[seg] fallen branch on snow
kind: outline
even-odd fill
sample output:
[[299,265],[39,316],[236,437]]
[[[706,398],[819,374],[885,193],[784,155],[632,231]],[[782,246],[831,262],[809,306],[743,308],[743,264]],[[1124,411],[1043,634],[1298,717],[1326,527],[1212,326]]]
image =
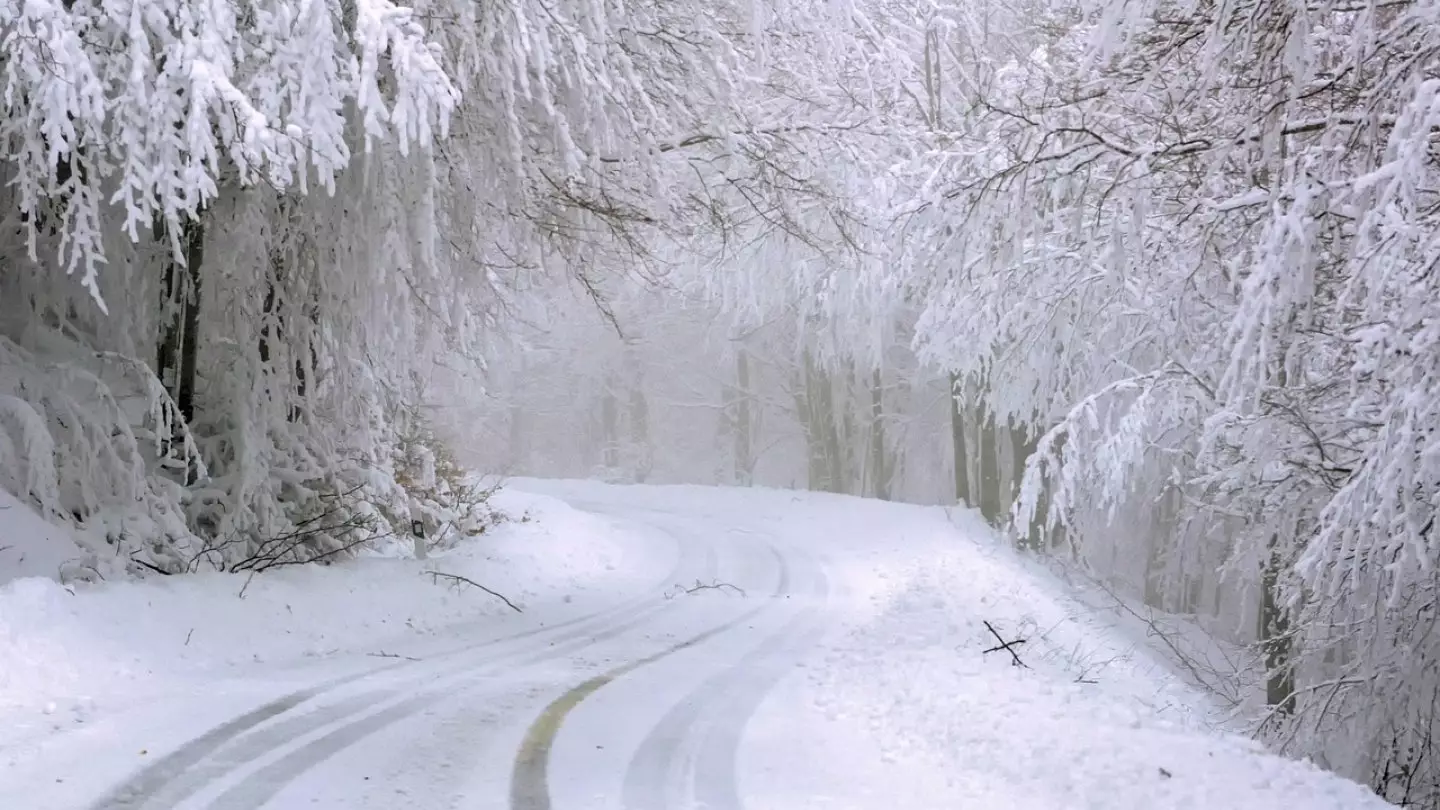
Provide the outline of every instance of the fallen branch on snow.
[[382,652],[375,653],[367,653],[367,655],[372,657],[387,658],[401,659],[409,661],[418,661],[422,660],[419,658],[392,653]]
[[171,575],[172,573],[152,563],[132,556],[131,561],[160,575]]
[[508,598],[502,594],[463,576],[439,571],[428,571],[423,572],[432,576],[432,581],[438,583],[441,577],[450,580],[457,588],[463,584],[467,584],[483,591],[499,599],[517,613],[523,612],[521,608],[516,605]]
[[725,582],[713,581],[709,584],[703,584],[698,578],[693,587],[687,588],[677,583],[674,590],[665,592],[665,598],[670,599],[682,593],[691,594],[704,590],[720,590],[729,589],[745,597],[745,591],[737,586]]
[[996,639],[999,643],[998,646],[987,649],[982,652],[982,655],[1003,650],[1009,652],[1013,660],[1013,665],[1028,668],[1020,658],[1013,648],[1016,645],[1025,643],[1026,639],[1022,638],[1007,642],[989,622],[982,620],[984,625]]

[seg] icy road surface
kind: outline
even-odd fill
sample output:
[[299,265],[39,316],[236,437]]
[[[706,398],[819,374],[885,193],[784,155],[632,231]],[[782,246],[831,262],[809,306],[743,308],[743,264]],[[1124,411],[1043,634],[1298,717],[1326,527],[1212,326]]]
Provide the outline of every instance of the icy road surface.
[[[535,517],[431,561],[376,559],[245,579],[220,575],[90,587],[73,595],[46,579],[20,579],[0,586],[0,808],[23,810],[330,808],[547,810],[717,810],[1071,808],[1388,808],[1362,787],[1211,730],[1213,708],[1115,620],[1085,609],[1064,584],[1019,561],[966,515],[833,496],[692,487],[626,487],[529,480],[515,483],[506,505],[534,510]],[[425,572],[454,573],[505,593],[524,609],[516,614],[478,590]],[[995,646],[986,622],[1008,637],[1025,637],[1020,668]]]

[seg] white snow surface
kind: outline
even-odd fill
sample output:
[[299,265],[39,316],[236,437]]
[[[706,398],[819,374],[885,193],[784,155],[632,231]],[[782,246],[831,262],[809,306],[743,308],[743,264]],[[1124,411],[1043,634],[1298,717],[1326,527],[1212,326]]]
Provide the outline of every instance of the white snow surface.
[[78,561],[82,551],[68,530],[48,522],[4,489],[0,489],[0,586],[13,579],[28,577],[58,577],[66,564]]
[[[497,497],[503,510],[531,515],[430,560],[371,558],[247,577],[214,574],[68,587],[46,578],[22,577],[0,586],[0,808],[576,808],[763,810],[899,808],[1388,808],[1366,788],[1214,729],[1215,705],[1112,617],[1095,611],[1069,586],[1002,546],[973,513],[779,490],[628,486],[520,479]],[[433,581],[430,569],[467,577],[507,595],[523,613],[470,586]],[[1016,645],[1023,668],[999,650],[985,622]],[[20,532],[21,507],[0,513],[0,532]]]

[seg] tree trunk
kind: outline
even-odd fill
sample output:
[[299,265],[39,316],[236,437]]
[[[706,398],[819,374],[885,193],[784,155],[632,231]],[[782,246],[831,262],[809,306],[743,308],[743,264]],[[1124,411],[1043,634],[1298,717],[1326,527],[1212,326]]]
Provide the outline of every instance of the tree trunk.
[[949,378],[951,403],[950,412],[951,435],[953,451],[955,496],[957,501],[972,506],[970,486],[969,467],[970,458],[967,448],[966,427],[962,405],[963,394],[960,381],[957,375],[951,374]]
[[891,500],[891,465],[887,457],[886,436],[884,422],[885,417],[883,405],[883,375],[880,367],[872,371],[871,390],[871,417],[870,468],[873,479],[873,492],[876,497],[883,500]]
[[1272,536],[1261,578],[1261,598],[1258,635],[1264,656],[1267,675],[1266,686],[1266,703],[1283,715],[1293,715],[1295,709],[1294,676],[1290,667],[1292,640],[1290,635],[1289,618],[1279,600],[1278,587],[1279,575],[1282,565],[1278,551],[1278,538]]
[[[272,246],[269,257],[269,273],[266,279],[266,292],[262,308],[262,323],[259,342],[259,357],[275,385],[270,395],[288,402],[286,420],[293,423],[300,420],[304,413],[304,403],[309,393],[309,381],[318,362],[317,337],[320,331],[318,293],[313,287],[309,288],[309,298],[303,305],[294,299],[306,288],[300,281],[305,273],[313,274],[317,271],[313,254],[301,236],[294,245]],[[283,219],[290,217],[289,201],[282,199],[277,216]],[[288,347],[292,361],[284,371],[279,367]],[[308,333],[304,324],[295,322],[302,316],[308,323]]]
[[287,417],[290,422],[297,422],[304,412],[306,400],[309,394],[309,386],[310,370],[318,366],[317,340],[319,332],[319,307],[314,297],[319,293],[311,292],[312,297],[307,308],[306,317],[309,322],[310,328],[304,342],[303,353],[298,352],[294,363],[296,403],[289,409]]
[[828,470],[823,433],[823,427],[819,424],[821,410],[817,404],[818,393],[814,389],[813,375],[811,371],[811,360],[807,352],[804,360],[805,366],[800,392],[802,421],[807,443],[807,467],[808,489],[815,491],[822,491],[828,488]]
[[741,486],[749,486],[753,484],[754,458],[751,407],[751,385],[748,352],[741,346],[737,348],[736,363],[736,386],[734,410],[735,427],[734,442],[734,481]]
[[195,393],[199,340],[198,328],[201,292],[201,270],[203,262],[204,227],[198,220],[189,220],[184,226],[182,237],[186,252],[186,275],[188,282],[184,300],[183,331],[181,340],[179,364],[179,377],[176,384],[177,396],[177,405],[187,425],[193,422],[195,414]]
[[[1283,566],[1279,551],[1279,536],[1271,535],[1262,571],[1258,637],[1264,654],[1267,675],[1266,688],[1267,704],[1277,709],[1280,714],[1294,715],[1295,704],[1293,672],[1290,667],[1292,641],[1289,631],[1289,617],[1279,599],[1279,577]],[[1288,371],[1282,358],[1276,365],[1276,383],[1279,388],[1287,388],[1289,383]],[[1293,316],[1289,328],[1295,329]]]
[[276,258],[272,254],[271,267],[271,275],[266,281],[266,293],[262,304],[261,325],[258,347],[258,355],[261,363],[268,368],[271,362],[272,342],[279,339],[279,327],[275,310],[277,303],[277,282],[276,278],[279,271]]
[[806,349],[802,358],[802,378],[797,387],[797,408],[800,415],[807,442],[808,489],[815,491],[839,491],[839,433],[834,417],[832,385],[828,375],[816,365],[810,352]]
[[980,489],[979,505],[982,516],[989,524],[996,525],[1002,514],[1000,456],[996,420],[993,414],[983,408],[978,414],[980,435],[979,457],[980,463],[979,479]]
[[[183,424],[175,426],[175,435],[162,438],[164,455],[168,457],[173,446],[182,442],[181,433],[193,423],[195,415],[195,390],[199,339],[198,330],[203,254],[203,225],[196,219],[183,224],[180,236],[180,247],[184,254],[183,263],[172,254],[164,264],[161,281],[160,333],[158,339],[155,371],[163,386],[175,404]],[[153,228],[154,238],[168,250],[170,246],[168,229],[158,221]],[[187,462],[184,478],[186,485],[194,483],[198,472],[193,459]]]
[[1037,449],[1039,434],[1034,434],[1025,426],[1018,423],[1011,423],[1009,430],[1011,440],[1012,466],[1007,478],[1006,511],[1010,511],[1018,499],[1020,487],[1029,461]]
[[[1033,515],[1030,524],[1026,527],[1013,526],[1019,547],[1039,552],[1047,550],[1046,533],[1049,522],[1052,503],[1051,484],[1046,478],[1054,471],[1047,466],[1038,470],[1042,475]],[[1026,439],[1022,447],[1018,447],[1016,453],[1024,456],[1024,463],[1017,464],[1014,498],[1018,499],[1020,483],[1045,431],[1040,430],[1032,437]],[[1063,545],[1065,540],[1065,529],[1062,523],[1049,528],[1048,550],[1053,550]],[[1065,440],[1063,436],[1056,443],[1055,452],[1060,455],[1064,450]]]
[[861,467],[861,462],[854,458],[857,432],[856,413],[852,406],[853,388],[856,379],[853,364],[848,364],[844,375],[839,378],[844,382],[837,388],[834,375],[826,374],[826,390],[829,397],[829,407],[835,429],[830,439],[829,454],[831,469],[832,491],[838,493],[860,492],[854,482],[857,468]]
[[821,407],[819,422],[822,433],[827,485],[825,491],[837,493],[845,492],[846,485],[846,467],[844,461],[844,447],[842,443],[840,426],[835,405],[835,389],[833,377],[825,370],[817,368],[816,384],[819,394],[818,400]]
[[[168,393],[174,398],[178,372],[176,365],[183,321],[183,306],[176,263],[172,254],[164,263],[161,276],[160,329],[157,344],[157,357],[155,373]],[[152,231],[156,242],[168,251],[168,241],[164,225],[157,221]]]

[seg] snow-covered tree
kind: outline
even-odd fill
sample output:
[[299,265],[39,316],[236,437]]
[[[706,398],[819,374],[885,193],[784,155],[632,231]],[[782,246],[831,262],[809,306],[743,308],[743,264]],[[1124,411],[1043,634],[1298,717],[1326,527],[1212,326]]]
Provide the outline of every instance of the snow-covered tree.
[[[0,4],[2,132],[7,145],[5,318],[4,483],[53,517],[82,527],[98,557],[170,571],[207,563],[229,566],[325,557],[403,529],[422,504],[406,483],[431,493],[429,464],[410,439],[434,435],[420,415],[437,382],[476,362],[539,276],[559,272],[598,296],[604,276],[637,266],[664,272],[659,256],[680,242],[713,251],[743,229],[805,235],[816,212],[836,199],[816,170],[823,144],[855,123],[834,110],[795,102],[829,81],[833,17],[818,6],[709,5],[524,2],[500,6],[444,1],[404,6],[384,0],[26,3]],[[631,438],[649,429],[637,416]]]
[[1232,637],[1255,642],[1266,669],[1267,733],[1400,799],[1429,803],[1437,778],[1423,763],[1431,736],[1434,681],[1425,676],[1434,551],[1426,539],[1435,504],[1429,459],[1427,353],[1411,353],[1434,315],[1428,290],[1435,166],[1432,151],[1434,80],[1421,65],[1436,41],[1431,4],[1313,5],[1263,1],[1238,5],[1150,3],[1054,4],[998,42],[999,64],[958,109],[953,142],[914,162],[906,274],[929,284],[919,338],[925,357],[974,377],[987,406],[1047,432],[1030,463],[1015,520],[1021,534],[1038,518],[1095,568],[1176,610],[1214,612]]

